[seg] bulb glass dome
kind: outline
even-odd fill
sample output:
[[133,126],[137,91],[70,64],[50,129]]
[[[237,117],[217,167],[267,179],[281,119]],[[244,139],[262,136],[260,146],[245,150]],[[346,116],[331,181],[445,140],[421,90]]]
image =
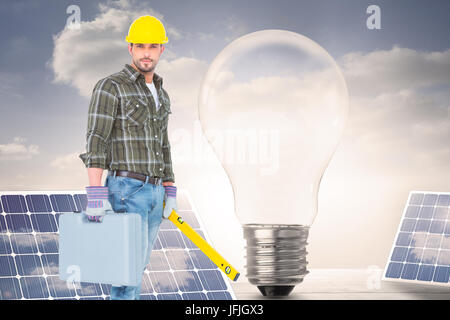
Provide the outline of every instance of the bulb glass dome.
[[320,46],[310,39],[297,33],[283,30],[264,30],[242,36],[225,47],[212,62],[203,82],[199,98],[199,117],[204,132],[230,179],[234,193],[236,214],[241,224],[281,224],[311,226],[317,213],[317,195],[321,178],[337,146],[345,125],[348,111],[348,94],[344,78],[334,59]]

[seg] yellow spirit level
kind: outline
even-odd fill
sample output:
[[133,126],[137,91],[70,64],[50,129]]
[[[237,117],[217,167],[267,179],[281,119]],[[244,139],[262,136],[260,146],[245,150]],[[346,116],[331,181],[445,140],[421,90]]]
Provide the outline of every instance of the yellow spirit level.
[[168,219],[185,235],[215,264],[233,281],[237,280],[240,274],[237,270],[230,265],[217,251],[213,248],[188,224],[173,210],[171,214]]

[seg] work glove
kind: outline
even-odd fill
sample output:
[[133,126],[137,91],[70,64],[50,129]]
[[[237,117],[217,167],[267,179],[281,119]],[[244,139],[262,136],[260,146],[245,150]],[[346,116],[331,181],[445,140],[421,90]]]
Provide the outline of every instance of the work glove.
[[85,188],[87,195],[87,206],[85,211],[85,215],[86,215],[89,221],[101,222],[103,218],[107,211],[113,211],[110,203],[108,199],[108,187],[98,186],[90,186]]
[[173,210],[177,211],[176,195],[177,189],[175,186],[165,186],[164,207],[163,214],[163,218],[168,219],[172,211]]

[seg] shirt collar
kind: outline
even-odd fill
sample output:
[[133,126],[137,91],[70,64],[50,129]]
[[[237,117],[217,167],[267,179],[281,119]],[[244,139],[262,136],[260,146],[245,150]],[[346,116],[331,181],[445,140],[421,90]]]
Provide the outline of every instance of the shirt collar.
[[[144,80],[145,83],[145,78],[143,74],[135,69],[130,65],[129,64],[125,64],[125,66],[123,70],[124,71],[126,75],[128,75],[131,81],[134,82],[141,76]],[[157,74],[155,72],[153,75],[153,81],[155,85],[156,89],[160,89],[161,87],[164,79]]]

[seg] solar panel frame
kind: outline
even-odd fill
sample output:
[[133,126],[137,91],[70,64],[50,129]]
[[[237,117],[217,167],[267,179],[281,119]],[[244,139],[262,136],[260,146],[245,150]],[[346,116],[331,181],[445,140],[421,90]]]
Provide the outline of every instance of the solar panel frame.
[[[388,258],[381,279],[386,281],[421,284],[433,286],[450,287],[450,227],[448,231],[447,229],[450,225],[450,192],[420,191],[414,190],[409,192],[408,198],[402,214]],[[422,246],[410,247],[414,235],[417,235],[417,239]],[[444,238],[448,238],[447,245],[443,250],[440,244]],[[445,260],[439,261],[442,251],[446,255]],[[427,263],[421,263],[425,253],[427,254],[425,258]],[[387,275],[392,273],[398,275],[396,278]],[[421,254],[420,259],[416,256],[419,250]],[[435,221],[444,221],[443,226]],[[436,240],[438,237],[442,239],[438,244]],[[436,280],[445,280],[448,276],[448,281],[433,281]],[[423,219],[431,221],[422,223]],[[439,219],[433,220],[436,216],[437,213]],[[438,256],[432,254],[438,251]],[[430,214],[430,207],[434,207]],[[443,271],[446,275],[442,279]],[[442,210],[436,208],[448,208]],[[442,213],[447,212],[445,216]],[[410,232],[411,236],[407,236]]]
[[[68,212],[81,212],[87,201],[84,190],[70,190],[44,191],[30,190],[28,191],[0,191],[0,267],[6,274],[0,274],[0,301],[2,298],[2,288],[11,288],[5,292],[12,295],[6,298],[27,300],[46,299],[54,300],[59,299],[109,299],[111,285],[88,283],[77,283],[68,287],[66,282],[59,279],[58,254],[59,215]],[[237,299],[228,278],[209,260],[197,247],[168,220],[163,220],[152,254],[165,258],[167,265],[176,267],[168,270],[150,269],[151,261],[144,273],[142,285],[141,299],[146,300],[177,299]],[[178,195],[180,200],[178,214],[198,232],[206,241],[211,242],[204,225],[196,210],[188,190],[178,189]],[[154,282],[165,272],[171,276],[175,286],[160,292],[153,287],[162,285]],[[177,240],[183,243],[168,248],[164,247],[164,232],[175,234]],[[214,282],[209,283],[209,279],[200,279],[200,271],[209,271],[220,280],[221,287]],[[177,249],[179,253],[178,257],[189,257],[188,268],[183,269],[181,263],[172,257]],[[181,275],[188,275],[193,279],[181,284]],[[23,232],[19,232],[9,227],[12,222]],[[203,287],[202,291],[188,291],[192,287],[198,288]],[[8,200],[5,208],[3,199]],[[6,195],[15,197],[5,199]],[[11,208],[18,208],[17,213]],[[205,287],[214,288],[206,291]],[[168,243],[174,243],[172,238]],[[4,268],[7,264],[9,269]]]

